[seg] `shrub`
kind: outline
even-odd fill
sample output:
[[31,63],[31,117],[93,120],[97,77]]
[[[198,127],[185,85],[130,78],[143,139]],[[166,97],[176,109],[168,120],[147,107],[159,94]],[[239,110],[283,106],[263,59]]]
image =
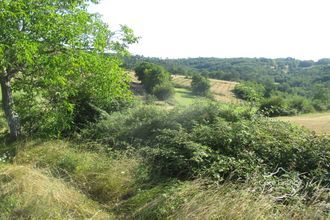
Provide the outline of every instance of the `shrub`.
[[295,110],[299,113],[309,113],[315,111],[315,110],[310,101],[303,97],[298,96],[294,96],[290,98],[289,97],[288,103],[288,107]]
[[155,64],[144,62],[136,66],[135,71],[137,76],[148,93],[152,93],[154,88],[158,85],[171,82],[170,81],[170,74],[162,67]]
[[[312,176],[320,180],[324,177],[329,170],[326,160],[330,160],[329,152],[330,142],[317,143],[323,139],[306,131],[284,122],[275,121],[257,116],[245,107],[233,107],[210,102],[196,104],[185,108],[180,108],[165,112],[160,108],[150,106],[131,109],[126,112],[115,114],[97,124],[90,132],[86,131],[87,138],[90,134],[90,138],[120,149],[132,147],[151,163],[155,171],[167,177],[178,177],[182,179],[191,178],[202,175],[211,177],[218,181],[222,181],[228,178],[235,180],[240,179],[247,179],[256,172],[271,172],[279,167],[291,171],[304,172],[308,178]],[[313,148],[317,153],[311,154]]]
[[284,99],[278,96],[273,96],[273,97],[266,99],[264,99],[261,103],[259,107],[259,112],[267,116],[273,117],[275,116],[288,115],[297,113],[294,111],[288,111],[287,108],[286,103]]
[[260,102],[260,101],[263,97],[265,93],[265,87],[262,85],[257,83],[249,82],[243,82],[241,83],[236,85],[233,91],[237,98],[252,102]]
[[206,96],[209,95],[210,91],[210,83],[209,79],[203,76],[196,74],[192,77],[192,79],[191,86],[193,94],[202,96]]
[[166,82],[155,86],[153,89],[152,93],[160,100],[166,100],[172,97],[175,93],[175,91],[173,86],[170,82]]

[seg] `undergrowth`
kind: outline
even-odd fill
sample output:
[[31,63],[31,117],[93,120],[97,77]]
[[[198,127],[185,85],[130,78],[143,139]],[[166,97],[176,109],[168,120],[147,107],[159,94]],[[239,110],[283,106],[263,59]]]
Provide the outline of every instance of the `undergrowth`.
[[22,218],[39,219],[68,219],[73,218],[114,219],[325,219],[330,218],[330,140],[328,136],[320,136],[287,123],[268,119],[255,114],[253,109],[242,106],[238,107],[209,102],[203,102],[187,107],[182,107],[167,111],[154,105],[136,107],[107,116],[67,141],[28,139],[8,144],[4,139],[1,148],[0,183],[0,219]]
[[113,216],[102,210],[101,206],[89,199],[84,195],[72,187],[59,180],[52,177],[48,171],[35,169],[28,166],[8,165],[0,165],[0,218],[3,219],[82,219],[86,218],[99,219],[113,219]]

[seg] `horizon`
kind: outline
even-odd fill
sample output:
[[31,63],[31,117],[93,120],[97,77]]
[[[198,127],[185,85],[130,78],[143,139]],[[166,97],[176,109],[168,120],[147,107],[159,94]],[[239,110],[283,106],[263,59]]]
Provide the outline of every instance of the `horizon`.
[[151,58],[166,59],[189,59],[206,58],[223,59],[268,59],[272,60],[281,59],[292,59],[302,61],[310,61],[317,62],[324,59],[329,59],[330,61],[330,57],[323,57],[315,60],[311,59],[301,59],[294,57],[272,57],[274,58],[266,57],[238,57],[240,56],[234,57],[206,57],[208,56],[202,57],[203,56],[195,57],[165,57],[147,56],[139,54],[130,54],[133,56],[139,56],[147,58]]
[[119,24],[124,24],[133,29],[137,36],[141,37],[139,43],[130,47],[131,53],[148,57],[172,58],[205,57],[221,57],[225,58],[244,57],[263,57],[273,59],[290,57],[301,60],[317,60],[330,57],[330,31],[327,27],[330,16],[327,9],[330,8],[330,2],[323,0],[294,0],[290,1],[280,0],[270,0],[266,2],[261,0],[233,0],[229,1],[223,0],[218,1],[214,0],[151,1],[145,0],[136,1],[122,0],[101,0],[100,4],[90,6],[88,10],[102,15],[104,21],[114,30],[118,29]]

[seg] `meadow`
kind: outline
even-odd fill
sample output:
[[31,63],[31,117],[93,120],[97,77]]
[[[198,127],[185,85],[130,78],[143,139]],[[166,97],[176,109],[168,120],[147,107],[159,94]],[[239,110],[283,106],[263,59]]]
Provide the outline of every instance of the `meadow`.
[[278,119],[284,121],[288,122],[293,123],[311,130],[314,131],[319,134],[330,134],[330,112],[325,112],[327,113],[317,113],[305,114],[296,116],[282,117],[278,117]]
[[[227,103],[238,103],[242,101],[238,99],[237,99],[232,92],[235,87],[238,83],[237,82],[220,80],[214,79],[210,79],[210,82],[211,86],[210,90],[212,94],[217,101],[219,101]],[[184,76],[178,75],[172,75],[172,80],[175,87],[188,88],[190,88],[191,83],[191,79]]]

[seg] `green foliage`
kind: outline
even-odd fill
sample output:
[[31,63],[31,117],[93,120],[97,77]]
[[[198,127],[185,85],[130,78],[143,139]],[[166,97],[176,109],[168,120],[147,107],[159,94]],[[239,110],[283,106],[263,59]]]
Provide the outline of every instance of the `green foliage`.
[[303,113],[310,113],[315,111],[314,105],[319,108],[322,108],[322,104],[318,102],[312,102],[308,99],[305,98],[301,96],[294,96],[284,97],[284,98],[280,96],[271,96],[270,98],[266,98],[261,101],[259,108],[259,112],[267,116],[273,117],[276,116],[280,116],[295,115]]
[[[1,1],[0,6],[3,12],[0,17],[0,63],[3,68],[1,72],[11,73],[12,88],[17,98],[13,107],[21,118],[23,129],[26,133],[40,133],[44,135],[59,136],[75,128],[75,119],[80,113],[81,103],[78,96],[83,94],[89,103],[108,110],[118,107],[118,103],[130,102],[131,94],[129,90],[129,77],[120,67],[121,63],[120,56],[124,55],[129,44],[134,43],[137,39],[128,27],[122,26],[120,31],[116,34],[108,29],[107,25],[101,21],[99,15],[89,13],[87,9],[89,1],[71,1],[63,3],[63,1],[42,1],[37,3],[31,0],[25,1]],[[112,56],[105,56],[105,51],[116,54]]]
[[175,92],[174,88],[171,82],[164,82],[166,83],[159,84],[154,87],[152,93],[153,94],[160,100],[166,100],[174,96]]
[[144,62],[140,64],[134,69],[138,78],[141,82],[148,93],[152,93],[154,88],[158,85],[171,82],[170,81],[170,75],[169,73],[165,71],[165,69],[160,66],[150,63]]
[[260,105],[259,110],[262,114],[273,117],[274,116],[288,115],[297,113],[297,111],[289,112],[285,100],[281,97],[277,96],[273,96],[272,98],[266,99],[263,100]]
[[[253,112],[247,108],[222,105],[214,103],[199,103],[184,109],[177,109],[167,112],[153,106],[141,107],[111,116],[107,119],[98,123],[92,130],[86,131],[85,137],[105,143],[112,147],[120,149],[128,147],[133,147],[145,157],[152,165],[154,172],[164,176],[185,179],[197,176],[206,176],[220,182],[229,179],[235,180],[240,179],[248,179],[256,173],[263,173],[272,172],[280,167],[288,171],[303,172],[306,177],[320,180],[324,179],[329,171],[328,163],[330,159],[329,140],[325,137],[319,137],[286,123],[253,116]],[[311,149],[318,153],[311,155]]]
[[330,110],[330,95],[329,61],[326,59],[322,59],[317,62],[309,61],[302,61],[291,58],[268,59],[264,58],[228,58],[224,59],[218,58],[199,58],[177,59],[169,59],[149,58],[136,56],[126,60],[127,66],[132,66],[137,62],[146,61],[161,65],[173,74],[180,74],[188,76],[196,74],[211,78],[244,82],[240,84],[248,86],[236,91],[247,101],[250,97],[253,101],[257,98],[259,102],[264,98],[269,98],[272,96],[281,96],[285,97],[296,96],[300,96],[305,98],[314,103],[314,108],[318,111],[325,111]]
[[191,87],[193,94],[201,96],[208,96],[210,93],[210,80],[205,77],[195,74],[192,78]]
[[288,106],[289,108],[297,110],[300,113],[307,113],[314,112],[315,110],[310,100],[307,99],[303,97],[295,96],[293,96],[289,98],[288,102]]
[[264,97],[265,89],[263,85],[257,83],[247,82],[242,82],[244,83],[237,84],[234,89],[233,91],[238,98],[248,101],[253,102],[260,102],[260,100]]

